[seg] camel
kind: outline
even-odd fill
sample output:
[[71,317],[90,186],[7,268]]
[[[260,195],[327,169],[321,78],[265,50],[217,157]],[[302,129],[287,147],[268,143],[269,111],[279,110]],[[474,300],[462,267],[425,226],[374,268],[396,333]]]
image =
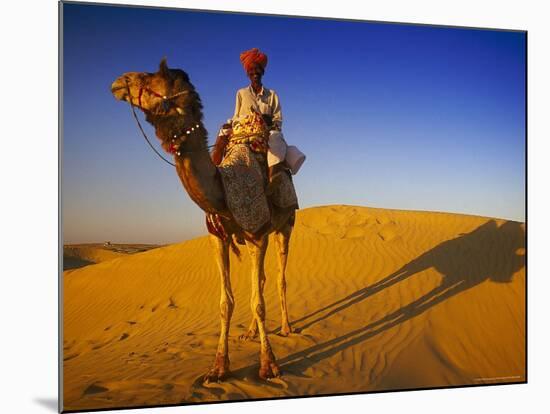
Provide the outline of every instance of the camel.
[[[228,348],[228,339],[231,316],[235,306],[230,277],[230,248],[236,249],[235,240],[244,241],[251,259],[252,292],[251,299],[252,320],[246,333],[240,337],[245,340],[255,337],[259,332],[260,342],[260,359],[259,378],[266,379],[280,376],[280,370],[270,344],[266,330],[263,291],[265,281],[264,260],[268,244],[268,235],[273,232],[277,250],[279,269],[277,284],[280,299],[281,319],[280,335],[287,336],[292,332],[288,317],[285,275],[289,242],[295,219],[295,208],[281,209],[273,207],[270,222],[255,234],[245,231],[233,219],[224,199],[224,190],[219,173],[209,154],[207,143],[207,132],[202,122],[203,116],[201,99],[184,71],[180,69],[169,68],[164,58],[156,73],[138,72],[126,72],[111,84],[111,92],[117,100],[125,101],[142,110],[147,120],[154,128],[164,150],[173,154],[177,174],[190,197],[204,212],[218,216],[218,231],[213,231],[209,225],[210,238],[214,248],[221,281],[221,296],[220,300],[221,326],[218,346],[213,365],[204,376],[204,382],[224,380],[230,373],[230,364]],[[175,139],[180,146],[174,154],[173,145]]]

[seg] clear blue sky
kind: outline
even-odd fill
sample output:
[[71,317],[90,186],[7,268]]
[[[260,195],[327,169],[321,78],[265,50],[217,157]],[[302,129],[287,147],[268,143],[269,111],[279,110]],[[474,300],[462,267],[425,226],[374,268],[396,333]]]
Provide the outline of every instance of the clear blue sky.
[[[161,58],[167,56],[169,66],[185,69],[201,96],[211,144],[221,122],[232,115],[236,91],[248,82],[239,60],[239,52],[256,46],[267,53],[269,60],[264,79],[265,86],[276,90],[281,99],[284,119],[283,131],[288,142],[298,146],[309,157],[295,180],[302,208],[330,204],[346,204],[388,208],[456,212],[525,221],[525,33],[374,23],[120,7],[65,4],[63,8],[63,71],[64,75],[63,200],[64,241],[68,243],[101,241],[166,243],[184,240],[206,233],[203,213],[187,196],[173,168],[158,159],[143,140],[127,105],[113,99],[109,86],[117,76],[129,71],[156,71]],[[153,129],[147,125],[146,129],[154,139]]]

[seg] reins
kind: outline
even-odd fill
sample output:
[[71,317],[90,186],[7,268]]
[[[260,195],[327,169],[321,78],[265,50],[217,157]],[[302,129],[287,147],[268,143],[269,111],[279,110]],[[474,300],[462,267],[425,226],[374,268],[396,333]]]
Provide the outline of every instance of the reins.
[[[134,118],[144,138],[152,150],[165,162],[170,165],[175,167],[175,164],[170,161],[163,156],[152,144],[146,134],[138,118],[135,110],[135,106],[133,103],[128,82],[126,81],[127,90],[129,99],[128,99],[132,112]],[[160,98],[164,101],[172,99],[185,93],[188,91],[183,91],[169,97],[163,96],[153,91],[146,87],[147,92],[151,93]],[[191,153],[203,151],[207,151],[215,146],[215,144],[199,150],[193,151],[179,151],[177,155],[181,155],[183,153]],[[141,106],[141,99],[143,88],[140,88],[139,100]]]

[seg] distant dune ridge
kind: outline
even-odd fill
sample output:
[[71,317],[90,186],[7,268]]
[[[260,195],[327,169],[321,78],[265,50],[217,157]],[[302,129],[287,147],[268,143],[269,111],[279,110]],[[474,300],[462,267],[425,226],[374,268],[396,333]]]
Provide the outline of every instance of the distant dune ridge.
[[76,244],[65,245],[63,253],[63,266],[64,270],[68,270],[82,267],[88,265],[126,256],[130,254],[136,253],[149,250],[160,246],[156,245],[144,244],[113,244],[107,242],[105,243],[98,243]]
[[286,338],[275,335],[280,319],[276,281],[277,265],[274,247],[271,242],[266,259],[266,322],[273,350],[284,375],[268,382],[259,380],[257,344],[238,340],[249,324],[250,270],[247,254],[240,260],[231,255],[232,284],[236,302],[230,333],[230,358],[233,375],[226,382],[203,385],[201,380],[214,359],[219,331],[219,278],[208,236],[110,260],[64,272],[64,409],[82,409],[187,403],[193,402],[339,393],[425,387],[525,381],[525,224],[517,222],[458,214],[404,211],[336,205],[299,210],[291,241],[287,273],[289,312],[292,327],[298,331]]

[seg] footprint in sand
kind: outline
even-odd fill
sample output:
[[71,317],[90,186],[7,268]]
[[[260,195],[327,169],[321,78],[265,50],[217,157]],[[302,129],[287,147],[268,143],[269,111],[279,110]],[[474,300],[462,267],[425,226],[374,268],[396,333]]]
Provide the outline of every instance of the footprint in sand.
[[380,216],[376,218],[376,222],[379,224],[384,225],[389,223],[396,224],[391,219],[386,216]]
[[73,353],[75,354],[66,355],[68,356],[64,357],[63,361],[68,361],[77,357],[81,354],[77,353]]
[[370,216],[362,214],[355,214],[349,218],[348,224],[351,226],[362,226],[369,223],[369,222],[373,220],[374,219]]
[[109,389],[100,385],[96,384],[92,384],[86,388],[83,393],[83,395],[91,395],[105,392],[109,391]]
[[366,234],[365,229],[363,226],[355,225],[354,226],[350,226],[346,231],[344,238],[349,239],[363,238]]
[[390,241],[395,239],[399,237],[398,228],[398,227],[393,221],[386,224],[379,230],[378,234],[380,238],[384,241]]
[[332,224],[328,224],[317,229],[317,233],[324,235],[334,235],[338,237],[342,237],[344,233],[345,229],[345,227],[341,225],[333,223]]

